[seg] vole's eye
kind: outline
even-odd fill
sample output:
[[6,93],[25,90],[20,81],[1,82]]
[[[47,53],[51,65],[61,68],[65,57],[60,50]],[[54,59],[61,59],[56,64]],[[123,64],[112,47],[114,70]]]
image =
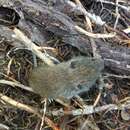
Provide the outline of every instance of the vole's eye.
[[72,61],[70,65],[70,68],[75,69],[76,67],[76,62],[74,61]]
[[83,85],[78,84],[77,88],[80,89],[84,88],[81,86]]

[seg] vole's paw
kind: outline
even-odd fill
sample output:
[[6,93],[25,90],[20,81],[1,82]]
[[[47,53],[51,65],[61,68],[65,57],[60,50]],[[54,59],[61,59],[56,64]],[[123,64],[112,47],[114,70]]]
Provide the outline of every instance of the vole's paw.
[[52,98],[48,98],[48,104],[50,104],[54,102],[55,100]]

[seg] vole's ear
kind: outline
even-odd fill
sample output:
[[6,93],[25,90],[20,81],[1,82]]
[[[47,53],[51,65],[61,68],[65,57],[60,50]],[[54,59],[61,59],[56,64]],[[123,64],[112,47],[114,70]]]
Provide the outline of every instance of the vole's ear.
[[72,61],[70,64],[70,68],[75,69],[77,64],[77,62],[76,61]]

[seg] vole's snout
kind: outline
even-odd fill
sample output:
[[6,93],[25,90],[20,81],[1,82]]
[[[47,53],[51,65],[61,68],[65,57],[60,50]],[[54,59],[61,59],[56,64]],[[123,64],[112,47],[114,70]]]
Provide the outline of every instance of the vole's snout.
[[100,71],[104,69],[104,61],[101,59],[97,59],[96,64],[97,62],[97,66]]

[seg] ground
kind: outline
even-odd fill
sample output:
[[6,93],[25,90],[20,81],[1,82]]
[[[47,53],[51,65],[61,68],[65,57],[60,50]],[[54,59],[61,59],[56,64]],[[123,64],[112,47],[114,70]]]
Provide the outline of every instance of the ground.
[[[0,117],[0,129],[11,130],[43,130],[41,129],[65,130],[129,130],[130,116],[129,104],[130,100],[130,37],[129,32],[130,20],[129,1],[117,1],[107,0],[103,1],[87,0],[66,0],[54,0],[56,1],[48,0],[47,1],[41,0],[34,1],[32,0],[20,0],[22,1],[14,0],[15,1],[6,0],[5,2],[1,1],[0,14],[0,62]],[[61,62],[70,60],[70,59],[79,55],[89,57],[101,57],[104,61],[104,69],[101,73],[102,77],[93,86],[89,92],[85,92],[80,95],[69,100],[57,99],[52,101],[44,99],[36,93],[19,88],[29,86],[28,80],[30,72],[35,67],[43,63],[50,65],[57,63],[57,61]],[[99,90],[100,81],[104,81],[102,91]],[[48,54],[47,61],[42,54]]]

